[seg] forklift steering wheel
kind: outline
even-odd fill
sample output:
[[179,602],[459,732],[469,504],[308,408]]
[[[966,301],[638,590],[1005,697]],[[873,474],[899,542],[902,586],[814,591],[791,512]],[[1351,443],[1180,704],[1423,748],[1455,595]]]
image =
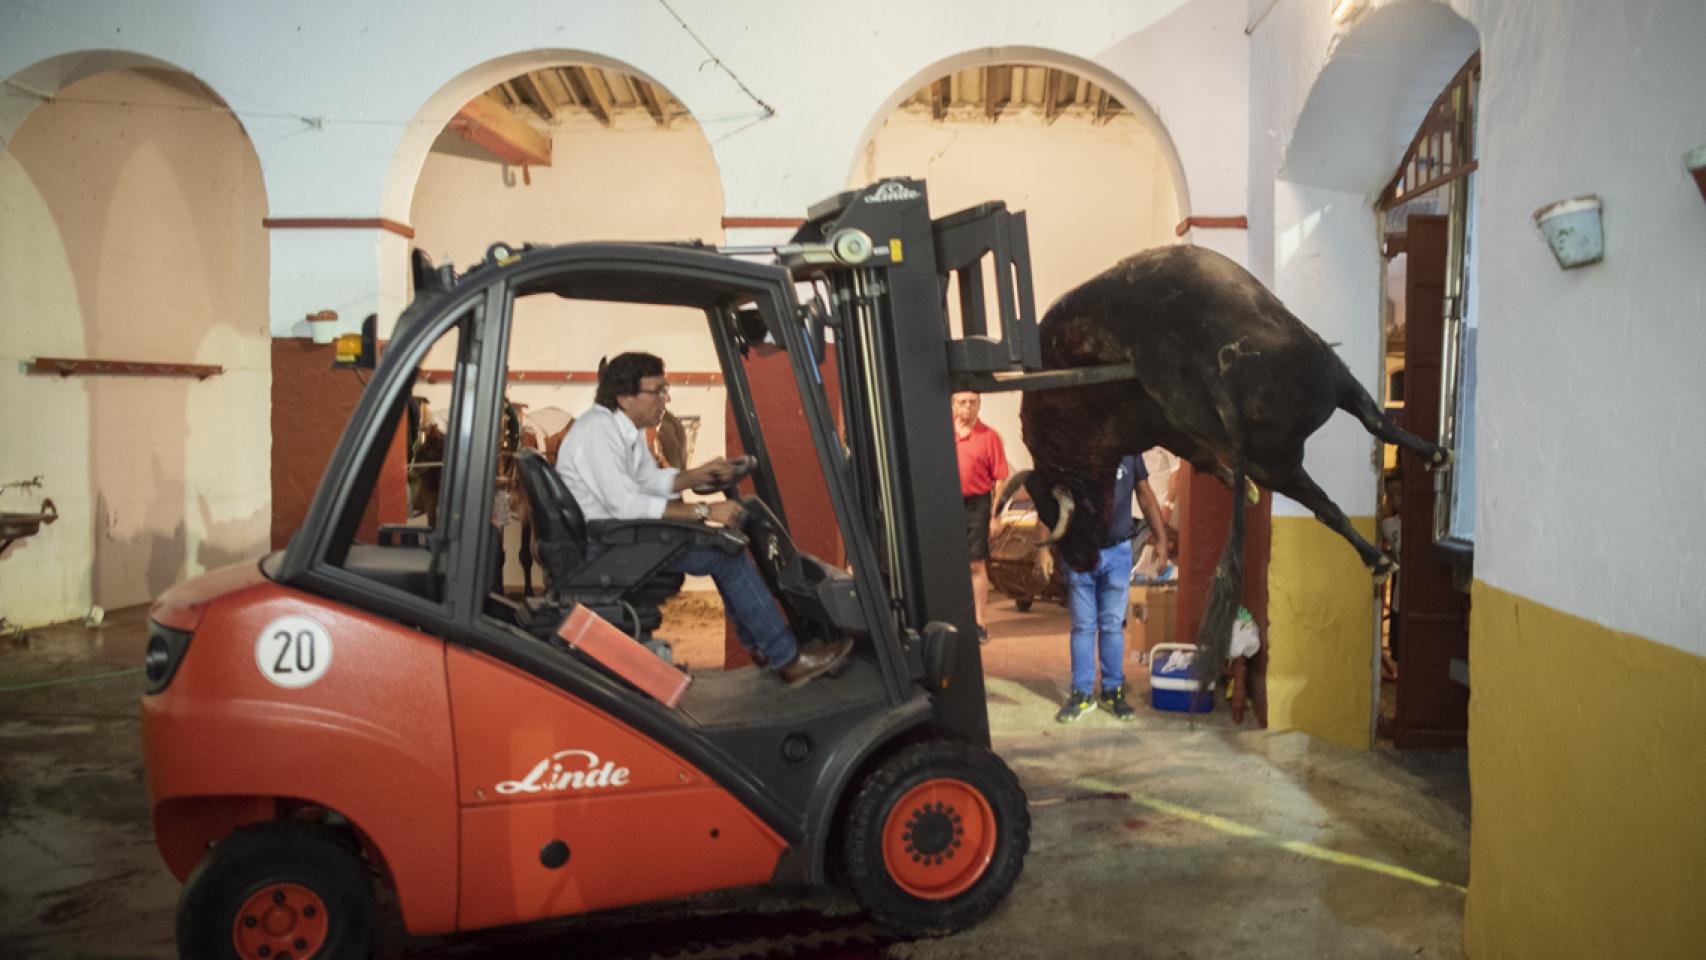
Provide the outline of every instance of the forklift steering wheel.
[[720,484],[714,482],[697,485],[691,488],[692,492],[701,496],[722,492],[731,499],[738,499],[738,484],[753,473],[757,465],[756,457],[748,455],[733,459],[730,463],[733,469],[729,478]]

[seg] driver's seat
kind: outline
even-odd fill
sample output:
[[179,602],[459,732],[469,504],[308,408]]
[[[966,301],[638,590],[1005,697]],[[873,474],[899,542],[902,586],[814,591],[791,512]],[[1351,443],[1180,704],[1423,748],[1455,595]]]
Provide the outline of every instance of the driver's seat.
[[685,575],[666,569],[670,561],[688,545],[712,546],[734,554],[746,549],[746,537],[731,531],[709,528],[696,522],[659,519],[588,521],[552,464],[536,449],[518,451],[520,484],[531,510],[536,552],[543,568],[546,596],[527,600],[527,628],[541,638],[552,635],[575,604],[583,605],[651,647],[651,633],[661,623],[660,604],[680,591]]

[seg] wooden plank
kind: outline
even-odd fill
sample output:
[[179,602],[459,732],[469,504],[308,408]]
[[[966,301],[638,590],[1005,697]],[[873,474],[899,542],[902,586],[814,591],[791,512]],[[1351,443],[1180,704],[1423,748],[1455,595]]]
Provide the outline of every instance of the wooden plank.
[[556,119],[556,111],[553,105],[553,100],[538,71],[529,71],[522,80],[525,84],[529,105],[548,123]]
[[569,67],[561,71],[564,79],[575,96],[576,101],[603,125],[609,126],[611,122],[609,115],[595,98],[591,90],[591,82],[585,69],[580,67]]
[[410,226],[385,218],[263,218],[263,227],[269,229],[381,229],[412,240],[416,231]]
[[54,375],[63,377],[75,375],[190,377],[203,380],[223,372],[223,366],[205,364],[84,358],[34,357],[26,368],[30,373]]
[[649,82],[641,80],[635,83],[636,94],[644,108],[652,118],[656,126],[663,128],[668,127],[668,120],[663,110],[662,104],[655,89]]
[[1214,229],[1248,229],[1248,221],[1245,215],[1216,217],[1210,216],[1189,216],[1180,221],[1175,230],[1177,236],[1182,236],[1189,230],[1193,228]]
[[489,95],[482,95],[469,102],[457,113],[448,126],[506,163],[521,165],[549,166],[551,162],[551,141]]
[[597,107],[596,113],[605,126],[611,125],[615,112],[613,100],[606,76],[602,70],[591,68],[581,70],[585,78],[588,92]]
[[724,216],[720,222],[725,229],[758,228],[797,228],[806,222],[800,217],[732,216]]

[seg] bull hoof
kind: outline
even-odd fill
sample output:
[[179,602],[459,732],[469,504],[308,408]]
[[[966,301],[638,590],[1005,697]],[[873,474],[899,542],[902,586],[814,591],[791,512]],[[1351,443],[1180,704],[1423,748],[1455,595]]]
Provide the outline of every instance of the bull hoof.
[[1383,584],[1393,575],[1399,571],[1399,563],[1389,556],[1383,555],[1375,563],[1372,568],[1373,577],[1376,584]]

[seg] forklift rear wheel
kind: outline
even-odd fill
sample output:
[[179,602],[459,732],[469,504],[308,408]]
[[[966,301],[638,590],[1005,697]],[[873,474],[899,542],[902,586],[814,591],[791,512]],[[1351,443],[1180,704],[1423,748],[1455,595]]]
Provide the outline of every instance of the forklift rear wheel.
[[1031,610],[1034,602],[1030,597],[1023,599],[1015,599],[1015,606],[1018,612],[1027,612]]
[[320,825],[299,821],[279,821],[244,827],[213,846],[189,876],[179,902],[176,934],[182,956],[251,960],[305,960],[309,958],[367,958],[374,913],[374,895],[356,852]]
[[852,802],[843,850],[848,881],[857,899],[878,922],[905,936],[937,936],[966,928],[987,917],[1008,893],[1021,870],[1029,841],[1029,813],[1016,777],[999,758],[985,748],[958,741],[934,740],[910,746],[881,763],[866,779]]

